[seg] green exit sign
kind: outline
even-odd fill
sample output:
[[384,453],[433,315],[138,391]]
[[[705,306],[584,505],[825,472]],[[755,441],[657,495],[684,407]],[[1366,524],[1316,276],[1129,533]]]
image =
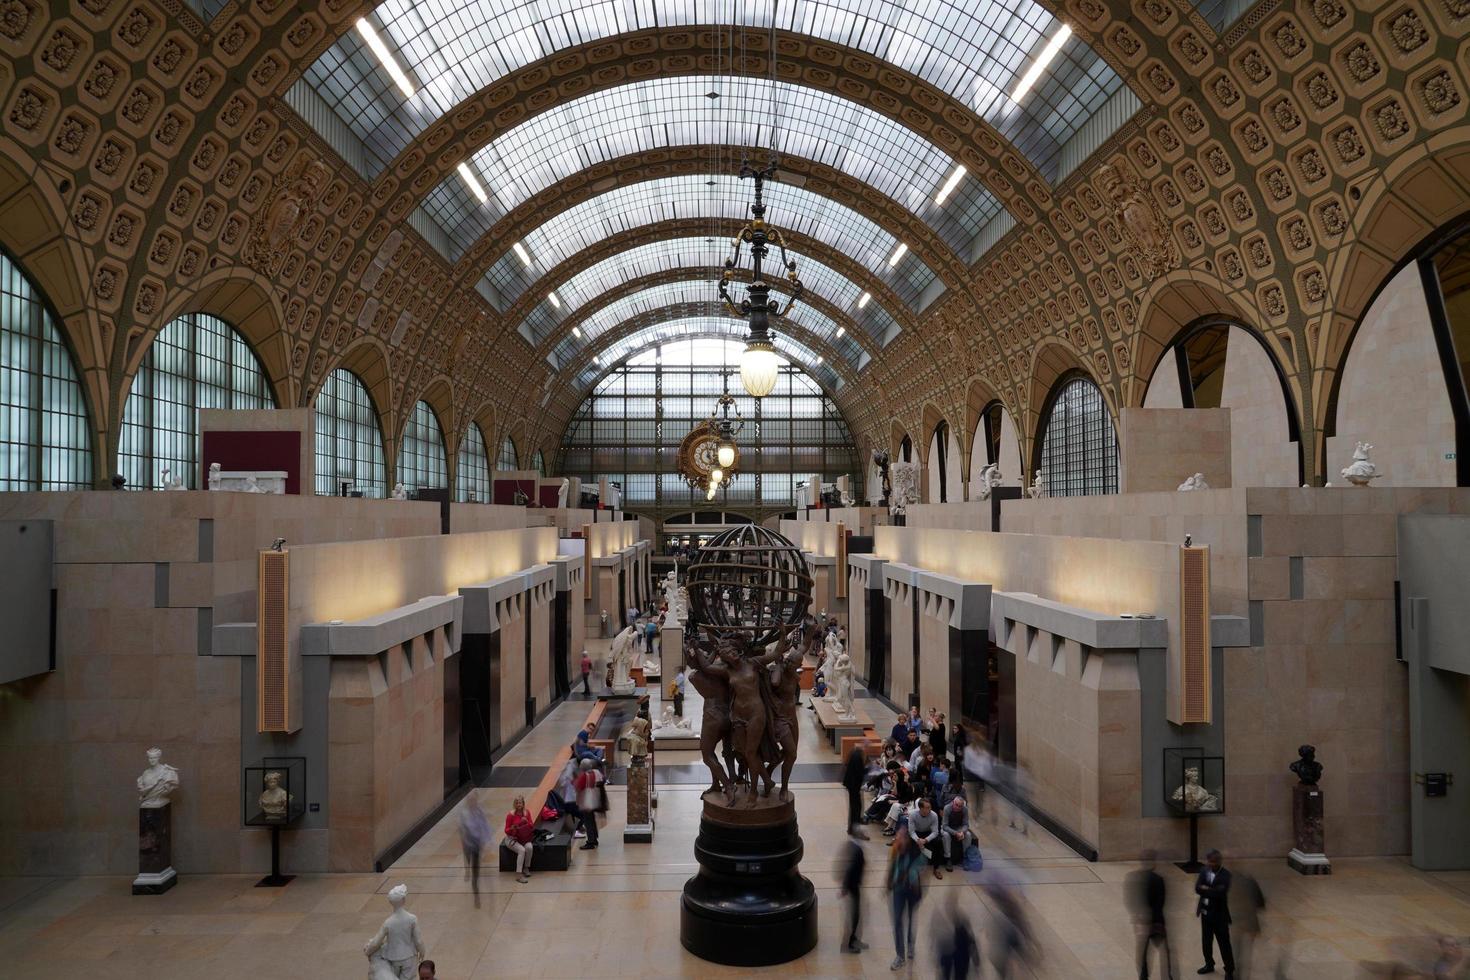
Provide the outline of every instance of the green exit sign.
[[1454,460],[1457,458],[1457,454],[1454,452],[1449,452],[1444,454],[1444,460]]

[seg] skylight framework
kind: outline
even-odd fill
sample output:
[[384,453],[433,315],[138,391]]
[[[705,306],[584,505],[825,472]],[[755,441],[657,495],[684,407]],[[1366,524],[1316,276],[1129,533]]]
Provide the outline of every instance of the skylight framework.
[[[779,156],[795,156],[818,162],[875,188],[926,222],[951,248],[963,253],[985,222],[1002,208],[999,202],[974,178],[957,181],[942,204],[935,201],[957,167],[954,159],[912,130],[860,104],[808,87],[743,76],[659,77],[589,94],[535,116],[478,150],[466,166],[470,174],[452,173],[427,196],[423,208],[461,245],[485,235],[500,218],[534,195],[589,167],[626,155],[672,146],[774,147]],[[489,203],[481,203],[476,194],[488,189]]]
[[[743,222],[748,219],[749,186],[730,174],[692,175],[662,178],[621,187],[583,202],[549,218],[521,240],[532,261],[530,268],[509,249],[491,266],[485,278],[502,301],[501,312],[546,271],[613,234],[675,219],[726,219]],[[925,288],[936,278],[934,271],[911,253],[894,266],[886,264],[899,240],[870,219],[829,198],[790,185],[776,184],[767,187],[768,219],[788,233],[804,234],[872,269],[909,305],[916,309]]]
[[[563,363],[579,349],[595,345],[598,338],[608,331],[636,316],[669,306],[700,304],[715,309],[721,308],[712,294],[714,283],[711,278],[660,284],[620,298],[593,313],[579,324],[582,336],[578,338],[569,333],[562,337],[554,350],[554,361]],[[832,346],[856,369],[863,352],[861,346],[844,333],[840,336],[841,327],[829,317],[808,305],[797,305],[789,316],[773,323],[773,328],[778,334],[792,326],[803,329]]]
[[417,86],[414,97],[405,99],[355,30],[346,32],[304,74],[298,84],[312,86],[362,143],[369,177],[375,177],[422,132],[458,104],[512,72],[567,48],[637,30],[719,24],[761,34],[772,26],[855,48],[915,75],[976,110],[1022,151],[1049,180],[1055,172],[1058,149],[1123,82],[1080,38],[1070,38],[1019,107],[1007,96],[1060,25],[1036,0],[934,0],[920,5],[907,0],[792,0],[777,4],[732,5],[722,0],[541,0],[534,4],[510,4],[488,0],[386,0],[370,14],[379,35]]
[[[714,315],[688,317],[647,327],[618,340],[599,352],[597,361],[588,364],[577,375],[575,386],[579,391],[587,389],[612,366],[624,359],[665,343],[696,338],[727,338],[733,340],[743,340],[747,328],[743,320]],[[812,349],[787,335],[777,335],[775,342],[778,353],[789,361],[799,365],[828,391],[838,391],[843,383],[841,377]],[[738,385],[732,391],[740,390]]]
[[[677,238],[648,243],[620,252],[577,273],[555,290],[564,302],[560,313],[543,301],[532,312],[533,316],[545,311],[550,319],[538,320],[534,330],[546,330],[545,324],[557,325],[572,311],[628,281],[672,269],[709,269],[712,275],[718,275],[730,253],[730,240],[725,235]],[[788,247],[788,256],[797,262],[800,277],[808,294],[817,296],[845,311],[878,342],[899,332],[898,324],[880,304],[870,302],[860,309],[858,302],[865,290],[842,273],[795,249]]]

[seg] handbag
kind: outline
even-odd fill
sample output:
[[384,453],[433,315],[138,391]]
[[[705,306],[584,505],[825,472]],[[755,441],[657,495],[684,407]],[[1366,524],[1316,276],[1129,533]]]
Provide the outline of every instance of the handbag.
[[555,808],[549,805],[544,805],[540,813],[540,820],[544,822],[553,822],[561,818],[562,814]]

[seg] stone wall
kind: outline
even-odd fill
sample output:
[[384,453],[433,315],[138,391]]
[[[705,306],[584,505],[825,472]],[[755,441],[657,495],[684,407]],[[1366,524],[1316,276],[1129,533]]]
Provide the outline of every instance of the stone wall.
[[1211,487],[1228,487],[1231,482],[1231,416],[1229,410],[1211,409],[1124,408],[1121,413],[1119,441],[1121,492],[1173,491],[1187,478],[1199,471]]

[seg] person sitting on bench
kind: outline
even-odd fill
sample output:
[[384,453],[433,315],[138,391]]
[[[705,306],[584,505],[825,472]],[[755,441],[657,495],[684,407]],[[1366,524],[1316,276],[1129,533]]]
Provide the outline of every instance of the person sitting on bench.
[[534,819],[527,811],[525,796],[517,795],[513,801],[513,811],[506,815],[503,844],[517,855],[517,882],[524,883],[529,882],[533,851]]

